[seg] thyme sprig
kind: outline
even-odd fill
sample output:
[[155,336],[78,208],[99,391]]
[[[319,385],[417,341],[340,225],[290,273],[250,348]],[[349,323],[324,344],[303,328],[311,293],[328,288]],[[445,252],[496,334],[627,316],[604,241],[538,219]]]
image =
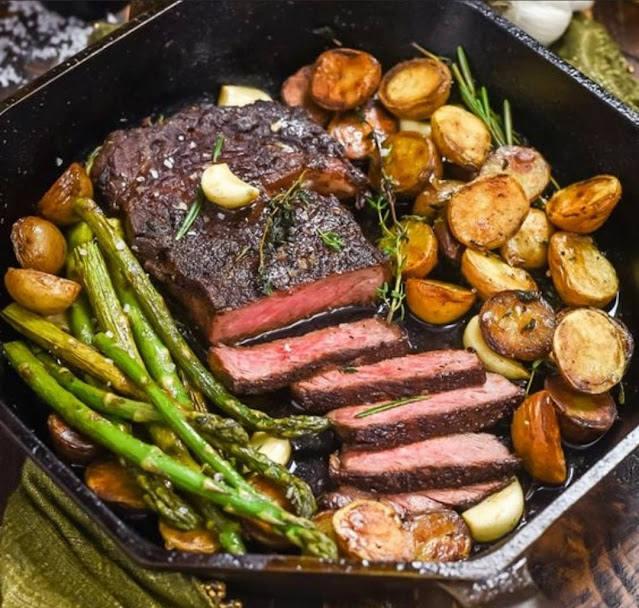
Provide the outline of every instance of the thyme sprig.
[[421,395],[419,396],[401,399],[377,406],[365,410],[354,415],[354,418],[362,418],[379,413],[405,405],[415,402],[429,399],[430,395]]
[[335,232],[331,231],[324,232],[319,228],[317,232],[325,246],[337,252],[341,252],[345,246],[344,241],[340,235]]

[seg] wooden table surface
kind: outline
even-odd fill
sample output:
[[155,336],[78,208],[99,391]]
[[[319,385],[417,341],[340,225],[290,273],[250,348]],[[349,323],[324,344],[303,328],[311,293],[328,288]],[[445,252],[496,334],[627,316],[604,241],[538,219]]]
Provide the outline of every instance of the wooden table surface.
[[[629,457],[550,528],[533,547],[528,556],[529,567],[534,581],[548,601],[545,605],[573,608],[634,608],[639,606],[639,450]],[[596,4],[595,17],[606,24],[639,74],[639,3],[631,2],[601,1]],[[0,429],[0,461],[3,471],[0,477],[0,516],[7,496],[17,483],[23,457],[13,442]],[[282,604],[263,599],[245,601],[245,608],[271,606],[279,608]],[[285,602],[286,606],[293,608],[294,603]]]

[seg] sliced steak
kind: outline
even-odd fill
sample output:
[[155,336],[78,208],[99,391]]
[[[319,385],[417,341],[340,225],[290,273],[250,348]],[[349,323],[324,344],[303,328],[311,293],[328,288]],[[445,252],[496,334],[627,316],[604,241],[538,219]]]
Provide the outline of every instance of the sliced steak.
[[510,452],[507,447],[494,436],[486,433],[465,433],[433,438],[416,443],[379,451],[343,448],[339,455],[333,454],[330,461],[331,476],[335,481],[378,492],[399,493],[425,489],[458,487],[492,480],[513,475],[520,465],[520,459]]
[[456,389],[463,387],[483,384],[487,378],[483,365],[473,352],[461,350],[436,350],[387,360],[365,366],[359,366],[347,375],[335,370],[325,372],[293,384],[292,390],[295,400],[307,410],[316,413],[323,413],[341,406],[396,399]]
[[376,317],[325,328],[296,337],[243,347],[215,346],[210,349],[208,358],[210,367],[232,391],[242,394],[254,394],[285,387],[291,383],[307,376],[328,365],[343,365],[356,359],[360,362],[372,362],[391,357],[403,355],[408,351],[409,345],[406,336],[399,326],[388,324]]
[[414,442],[438,435],[477,431],[493,426],[514,410],[524,397],[524,390],[500,375],[489,373],[484,384],[431,395],[424,399],[359,418],[357,416],[375,407],[382,406],[384,402],[342,408],[331,411],[328,415],[338,435],[344,442],[366,447],[384,447]]

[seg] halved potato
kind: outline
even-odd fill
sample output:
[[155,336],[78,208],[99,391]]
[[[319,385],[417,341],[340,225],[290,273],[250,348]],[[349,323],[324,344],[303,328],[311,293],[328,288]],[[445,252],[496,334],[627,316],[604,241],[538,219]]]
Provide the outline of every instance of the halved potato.
[[493,249],[503,244],[519,230],[530,208],[530,204],[518,182],[513,178],[505,174],[499,174],[475,180],[464,186],[451,196],[447,208],[447,217],[450,228],[456,238],[468,247]]
[[319,56],[315,62],[310,85],[310,94],[314,101],[323,108],[336,111],[342,111],[355,108],[364,104],[376,91],[380,81],[382,72],[380,64],[375,57],[364,51],[346,48],[337,48],[326,51]]
[[409,60],[398,63],[383,76],[379,89],[379,97],[388,110],[400,118],[422,120],[428,117],[448,100],[452,83],[452,78],[449,68],[440,60],[428,57],[422,57]]
[[337,541],[335,531],[333,524],[333,517],[335,513],[335,510],[327,510],[314,514],[311,520],[319,531],[323,533],[336,543]]
[[[273,531],[272,527],[267,523],[256,518],[248,519],[242,521],[243,529],[247,535],[264,545],[276,549],[284,549],[290,546],[290,542],[285,538]],[[292,507],[291,503],[286,494],[285,490],[270,480],[260,475],[256,474],[247,479],[252,487],[272,502],[284,509],[290,511]]]
[[372,100],[360,109],[339,114],[332,119],[327,128],[328,133],[340,142],[344,146],[348,159],[359,160],[366,158],[375,151],[375,144],[374,137],[376,136],[382,141],[397,130],[397,122],[394,117],[390,116],[379,102]]
[[431,139],[414,132],[397,132],[385,139],[381,145],[381,154],[372,154],[369,172],[369,177],[373,185],[379,189],[383,173],[392,181],[394,192],[410,195],[416,195],[427,185],[432,177],[441,178],[443,169],[440,157]]
[[609,303],[616,295],[619,289],[619,282],[615,269],[596,246],[592,238],[587,236],[564,232],[558,232],[551,236],[548,253],[548,262],[553,283],[562,300],[569,306],[589,306],[602,307]]
[[593,394],[601,394],[609,390],[621,380],[629,362],[634,346],[631,334],[623,324],[600,310],[592,308],[580,308],[568,311],[560,316],[553,339],[552,356],[562,376],[572,388],[581,392]]
[[423,561],[457,561],[468,557],[472,547],[472,539],[468,527],[462,518],[454,511],[447,509],[430,511],[414,517],[403,525],[412,535],[415,549],[413,559]]
[[22,267],[52,274],[58,274],[65,263],[67,248],[65,239],[61,232],[52,222],[36,216],[27,216],[19,219],[13,224],[11,232],[11,240],[16,258]]
[[516,179],[522,187],[529,201],[532,202],[540,196],[549,184],[551,174],[549,165],[540,153],[535,148],[519,146],[502,146],[493,151],[488,157],[481,168],[479,176],[484,176],[505,173]]
[[528,371],[522,364],[515,360],[500,355],[492,350],[485,341],[482,334],[479,322],[479,316],[477,315],[470,319],[464,331],[463,338],[463,346],[474,350],[488,371],[498,373],[512,380],[524,380],[528,379],[530,375]]
[[555,314],[550,304],[543,299],[540,292],[515,290],[497,293],[486,300],[480,309],[479,316],[482,334],[488,345],[497,353],[512,358],[527,361],[533,361],[547,356],[551,349],[555,325]]
[[400,119],[399,124],[399,131],[413,131],[421,134],[425,136],[430,137],[432,133],[430,122],[426,121],[417,121],[409,119]]
[[465,248],[454,236],[451,231],[448,224],[445,212],[433,223],[433,229],[438,241],[439,250],[444,257],[458,266],[461,262],[463,252]]
[[549,393],[557,411],[562,437],[571,442],[579,444],[586,444],[595,440],[608,430],[617,418],[617,407],[609,392],[593,395],[576,391],[571,387],[558,375],[546,377],[544,386]]
[[268,93],[260,89],[252,87],[236,85],[222,85],[218,99],[218,106],[242,106],[254,103],[257,101],[271,101],[272,99]]
[[503,257],[510,265],[527,269],[536,269],[543,268],[547,265],[548,257],[548,245],[554,229],[543,210],[535,208],[530,208],[519,230],[501,246],[500,252]]
[[283,82],[281,89],[281,97],[284,104],[290,107],[304,107],[314,121],[323,126],[329,122],[331,116],[330,112],[316,104],[313,100],[310,94],[310,84],[314,67],[311,65],[305,65]]
[[81,289],[80,283],[50,274],[30,269],[23,269],[9,268],[6,273],[4,279],[5,286],[9,294],[17,303],[30,310],[42,315],[51,315],[63,312],[74,302]]
[[[437,240],[431,227],[427,224],[418,220],[402,220],[400,223],[405,232],[400,245],[400,250],[403,261],[401,272],[404,277],[424,278],[437,264],[438,254]],[[380,242],[380,248],[386,252],[390,244],[396,240],[392,237],[385,237]]]
[[464,186],[464,182],[456,180],[441,180],[433,177],[420,194],[416,198],[413,205],[412,214],[424,217],[426,220],[431,221],[438,217],[446,205],[449,199]]
[[488,252],[481,252],[467,247],[462,255],[461,266],[462,274],[466,279],[476,290],[481,299],[486,299],[493,295],[502,291],[513,290],[533,291],[537,290],[537,285],[530,275],[524,269],[511,267],[499,257]]
[[86,485],[103,501],[133,510],[144,510],[148,508],[143,492],[131,471],[123,466],[118,461],[109,459],[91,462],[85,470],[84,477]]
[[562,484],[566,479],[567,474],[565,458],[562,447],[559,426],[554,406],[548,392],[543,390],[526,398],[514,413],[511,429],[511,434],[514,451],[522,460],[526,469],[532,477],[544,483],[555,484]]
[[169,550],[175,549],[176,550],[194,553],[211,554],[220,550],[221,546],[219,541],[213,533],[205,528],[197,528],[193,530],[180,530],[169,525],[161,518],[158,524],[159,531],[164,541],[165,548]]
[[547,203],[546,212],[551,222],[562,230],[584,234],[595,232],[608,218],[621,197],[622,191],[621,184],[616,177],[609,175],[600,175],[595,177],[573,184],[556,192]]
[[447,324],[456,321],[465,315],[472,307],[476,299],[476,294],[472,291],[456,285],[439,281],[408,278],[406,282],[406,303],[413,314],[423,321],[434,324]]
[[102,447],[94,442],[83,434],[70,427],[66,422],[55,413],[51,413],[47,419],[47,425],[54,449],[62,459],[68,462],[80,464],[87,464],[94,460],[103,451]]
[[73,209],[74,199],[79,198],[93,198],[93,185],[84,167],[78,163],[72,163],[50,188],[38,203],[38,211],[43,217],[57,225],[70,225],[80,220]]
[[458,106],[448,105],[443,105],[434,112],[431,118],[432,137],[439,151],[452,163],[467,168],[478,169],[484,164],[491,147],[491,138],[490,133],[482,120],[466,110]]

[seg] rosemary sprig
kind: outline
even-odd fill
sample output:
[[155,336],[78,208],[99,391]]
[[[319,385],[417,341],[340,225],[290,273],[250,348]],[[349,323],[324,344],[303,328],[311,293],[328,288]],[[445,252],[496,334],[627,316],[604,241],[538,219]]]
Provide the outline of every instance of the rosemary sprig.
[[355,415],[354,418],[362,418],[379,413],[418,401],[430,399],[430,395],[421,395],[419,396],[401,399],[377,406],[365,410]]
[[325,232],[318,228],[318,234],[325,246],[339,253],[342,251],[345,245],[343,240],[341,236],[336,233],[331,231]]

